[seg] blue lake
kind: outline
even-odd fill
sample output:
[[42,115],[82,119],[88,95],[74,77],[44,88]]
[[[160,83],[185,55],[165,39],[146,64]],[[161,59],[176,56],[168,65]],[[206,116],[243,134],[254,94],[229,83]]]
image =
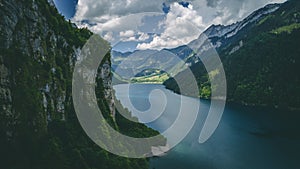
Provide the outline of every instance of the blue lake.
[[[247,169],[300,169],[300,117],[299,113],[285,111],[257,108],[241,106],[232,104],[226,105],[221,122],[215,132],[209,140],[202,144],[197,141],[210,107],[210,101],[202,100],[178,95],[166,89],[161,85],[139,84],[124,84],[120,85],[115,85],[116,96],[126,108],[132,111],[133,115],[138,117],[141,115],[138,111],[148,111],[149,116],[145,116],[150,119],[159,115],[158,119],[152,122],[147,123],[146,125],[161,132],[165,131],[176,119],[181,102],[188,106],[182,111],[188,115],[192,106],[200,103],[199,114],[193,127],[184,139],[164,156],[150,159],[150,169]],[[161,115],[156,111],[161,111],[159,104],[165,104],[163,111]],[[152,107],[148,97],[152,99]],[[133,106],[128,105],[129,100]]]

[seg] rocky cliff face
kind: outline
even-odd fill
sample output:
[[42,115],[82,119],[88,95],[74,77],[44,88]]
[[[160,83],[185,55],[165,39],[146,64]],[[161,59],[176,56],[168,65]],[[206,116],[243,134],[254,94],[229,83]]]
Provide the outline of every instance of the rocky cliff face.
[[[3,58],[4,57],[0,56],[0,101],[0,113],[1,118],[4,117],[9,118],[13,116],[12,111],[12,100],[11,91],[9,87],[10,83],[9,78],[9,72],[7,68],[3,63]],[[12,132],[8,130],[7,129],[5,134],[8,136],[11,136]],[[0,127],[4,127],[4,124],[3,126]]]
[[109,58],[108,60],[107,58],[101,66],[101,76],[100,74],[103,83],[104,91],[104,96],[109,106],[110,111],[110,115],[114,118],[115,118],[115,105],[114,100],[115,100],[113,92],[112,82],[111,65]]
[[[48,122],[54,120],[66,120],[68,117],[66,110],[71,108],[71,98],[70,94],[71,84],[71,75],[74,64],[84,40],[88,38],[91,34],[86,30],[77,30],[73,28],[71,24],[64,21],[62,17],[57,14],[54,6],[45,5],[48,1],[36,1],[32,0],[25,3],[22,1],[10,0],[0,2],[1,13],[0,20],[1,39],[0,68],[0,105],[1,127],[5,132],[7,137],[15,138],[19,133],[18,127],[30,128],[31,132],[41,134],[46,131]],[[68,32],[67,37],[63,34]]]
[[[43,6],[41,1],[37,2],[33,1],[29,2],[26,7],[23,2],[12,0],[1,2],[1,22],[0,26],[1,34],[1,42],[0,67],[0,114],[2,118],[7,119],[2,125],[6,127],[6,136],[13,137],[17,131],[13,129],[23,121],[27,121],[28,119],[23,119],[22,115],[33,110],[28,108],[28,104],[37,110],[35,114],[31,116],[33,124],[29,124],[34,132],[41,132],[46,130],[49,121],[58,120],[65,120],[69,117],[65,110],[71,109],[72,100],[70,95],[72,70],[74,66],[76,59],[80,53],[80,49],[83,44],[75,43],[89,37],[90,33],[87,31],[74,29],[71,23],[67,24],[61,21],[61,24],[56,17],[62,17],[54,13],[54,6]],[[114,106],[112,92],[109,57],[103,65],[102,76],[105,88],[105,96],[110,106],[111,114],[114,115]],[[71,35],[66,37],[63,33],[64,29]],[[30,103],[28,99],[35,99],[35,103]],[[25,91],[31,89],[31,93],[26,93],[29,91]],[[45,11],[46,15],[41,13]]]
[[[52,0],[0,0],[0,120],[0,160],[1,168],[44,169],[62,168],[69,169],[140,168],[148,168],[148,162],[144,159],[124,159],[113,155],[105,151],[93,143],[84,132],[79,124],[73,107],[72,96],[72,78],[74,66],[81,52],[81,49],[93,33],[85,29],[78,29],[71,23],[66,21],[51,4]],[[124,133],[132,134],[134,130],[141,131],[134,133],[143,136],[159,134],[143,125],[129,124],[126,120],[113,120],[114,114],[114,105],[111,82],[110,65],[110,54],[107,54],[99,68],[97,86],[101,89],[96,91],[101,111],[114,128],[118,124]],[[122,145],[122,141],[117,144]]]

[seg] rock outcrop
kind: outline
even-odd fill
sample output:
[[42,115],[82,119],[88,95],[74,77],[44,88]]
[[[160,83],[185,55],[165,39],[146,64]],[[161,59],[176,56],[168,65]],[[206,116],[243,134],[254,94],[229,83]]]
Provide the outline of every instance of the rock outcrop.
[[30,0],[26,2],[14,0],[0,1],[0,27],[1,33],[0,37],[1,41],[0,52],[0,107],[1,127],[6,134],[7,138],[12,139],[19,134],[18,127],[27,128],[38,135],[46,132],[48,121],[59,120],[65,120],[69,117],[66,111],[71,109],[72,102],[70,93],[71,89],[71,74],[76,60],[85,41],[91,34],[88,30],[81,30],[73,28],[72,24],[65,21],[57,12],[53,4],[48,5],[46,1],[40,1]]
[[[71,23],[65,20],[47,0],[0,0],[0,121],[0,158],[1,168],[14,168],[31,169],[36,168],[51,169],[55,168],[74,169],[85,169],[92,168],[96,169],[111,168],[149,168],[147,159],[128,159],[115,156],[105,151],[93,143],[83,130],[78,121],[74,108],[72,96],[72,78],[75,62],[79,60],[82,48],[92,34],[88,29],[78,29]],[[112,92],[110,68],[110,56],[108,53],[99,68],[97,86],[101,89],[95,91],[99,102],[99,107],[111,126],[121,130],[130,136],[134,135],[146,137],[159,134],[141,124],[131,124],[117,116],[114,121],[114,105]],[[122,145],[127,151],[131,151],[132,147],[125,145],[119,140],[118,145]],[[103,133],[109,137],[111,133]]]
[[104,95],[106,100],[109,105],[110,112],[112,117],[115,118],[115,107],[113,90],[112,85],[112,80],[111,65],[109,61],[110,60],[106,60],[102,66],[101,67],[101,78],[103,81],[104,91]]

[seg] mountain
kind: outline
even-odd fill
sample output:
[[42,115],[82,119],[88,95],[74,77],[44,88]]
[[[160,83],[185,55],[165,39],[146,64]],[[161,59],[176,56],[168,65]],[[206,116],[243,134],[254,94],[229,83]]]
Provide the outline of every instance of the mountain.
[[[209,98],[211,93],[208,73],[205,69],[201,59],[208,57],[207,52],[213,48],[218,52],[226,73],[228,92],[227,91],[228,101],[236,102],[247,105],[257,105],[275,107],[277,108],[299,110],[300,106],[300,87],[299,89],[300,80],[297,72],[300,72],[299,57],[300,51],[298,45],[300,41],[300,2],[291,0],[281,4],[272,4],[258,10],[242,21],[228,26],[217,25],[213,25],[209,28],[197,39],[188,45],[194,52],[193,60],[195,61],[190,67],[197,79],[200,90],[199,96],[203,98]],[[177,92],[180,92],[174,78],[169,78],[164,84],[169,88]],[[181,79],[179,83],[188,86],[185,82],[184,72],[175,75],[176,79]],[[208,45],[204,43],[206,36],[212,45]]]
[[[143,82],[154,83],[161,83],[166,80],[166,78],[173,76],[187,68],[187,65],[194,63],[191,59],[191,56],[193,56],[193,50],[187,46],[183,45],[173,49],[151,50],[138,50],[131,52],[121,53],[123,52],[112,51],[112,65],[115,75],[119,77],[119,79],[127,80],[127,81],[143,83]],[[143,75],[143,72],[149,72],[147,73]],[[149,74],[150,71],[154,74]],[[140,77],[137,79],[133,77]],[[160,71],[154,71],[156,70],[162,70]]]
[[[270,4],[256,11],[242,21],[227,26],[219,25],[213,25],[207,29],[204,33],[201,34],[199,38],[193,41],[186,45],[181,46],[171,49],[163,49],[158,51],[154,54],[149,54],[145,52],[139,50],[131,52],[122,53],[122,52],[113,51],[112,58],[112,62],[114,70],[117,66],[129,56],[133,58],[129,61],[131,65],[126,68],[122,68],[122,73],[124,74],[119,74],[120,76],[124,76],[125,79],[129,77],[129,73],[123,73],[129,71],[126,69],[134,69],[138,67],[146,69],[150,65],[154,65],[154,63],[164,70],[164,71],[168,70],[170,74],[169,76],[173,76],[187,68],[186,66],[190,66],[200,61],[200,57],[196,57],[204,54],[202,53],[210,49],[207,47],[213,47],[217,49],[217,50],[222,48],[234,41],[242,32],[246,32],[254,26],[256,22],[266,15],[275,11],[279,8],[280,4]],[[170,62],[173,64],[168,67],[161,65],[168,60],[173,60],[177,57],[176,62]],[[203,43],[203,39],[207,39],[208,38],[213,46],[208,46]],[[142,62],[136,62],[134,61],[147,57],[147,59],[143,59]],[[136,73],[144,70],[137,69],[133,71]],[[185,62],[185,65],[180,62]],[[138,59],[132,59],[137,57]]]
[[[29,0],[25,1],[15,0],[0,0],[0,37],[1,41],[0,50],[0,149],[1,153],[0,158],[1,168],[38,169],[63,169],[76,169],[141,168],[148,168],[148,161],[144,159],[130,159],[118,157],[103,150],[90,140],[79,124],[72,101],[72,78],[74,66],[81,52],[83,46],[92,35],[88,29],[78,29],[71,23],[65,20],[63,16],[59,15],[55,7],[49,4],[47,0]],[[123,134],[138,137],[144,137],[156,135],[159,133],[141,124],[130,122],[118,114],[114,114],[114,101],[110,75],[104,79],[101,75],[102,67],[110,68],[110,53],[107,53],[104,60],[99,69],[97,80],[97,88],[96,92],[98,104],[102,111],[103,115],[111,126]],[[131,151],[132,147],[123,146]],[[124,145],[119,140],[118,145]]]
[[[211,26],[200,35],[199,38],[191,42],[186,46],[191,49],[193,50],[191,51],[197,51],[197,56],[193,58],[195,62],[192,62],[192,64],[200,61],[199,55],[200,56],[204,54],[202,53],[210,49],[208,48],[213,48],[219,52],[220,51],[224,48],[225,48],[229,45],[236,42],[237,41],[243,36],[249,32],[253,27],[267,15],[277,10],[281,5],[282,4],[269,4],[264,7],[260,9],[259,9],[251,14],[243,20],[230,25],[225,26],[223,25],[213,25]],[[237,46],[241,46],[243,45],[243,41],[239,41],[239,43],[232,51],[236,50],[240,47]],[[210,43],[209,45],[203,42],[203,40],[205,40],[208,39]]]
[[223,39],[227,39],[234,36],[240,31],[243,29],[249,28],[259,20],[261,20],[264,16],[269,14],[277,10],[281,5],[282,4],[269,4],[264,7],[260,9],[259,9],[251,14],[243,20],[239,22],[227,26],[219,25],[213,25],[210,27],[204,32],[208,38],[211,38],[218,37]]

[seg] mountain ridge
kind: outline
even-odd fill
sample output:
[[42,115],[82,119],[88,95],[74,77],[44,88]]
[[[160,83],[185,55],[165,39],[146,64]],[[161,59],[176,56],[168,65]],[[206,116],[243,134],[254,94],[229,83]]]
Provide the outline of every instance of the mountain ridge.
[[[215,46],[223,64],[227,78],[228,88],[228,101],[247,105],[268,106],[278,108],[299,110],[300,101],[299,94],[299,78],[292,72],[299,72],[299,51],[296,44],[299,43],[299,24],[300,20],[299,15],[300,4],[296,1],[288,1],[280,5],[278,9],[261,17],[243,29],[239,31],[232,37],[226,39],[226,35],[216,38],[215,36],[207,39],[213,44],[208,46],[211,51]],[[194,45],[193,49],[198,52],[193,57],[195,61],[190,67],[195,75],[200,89],[199,97],[209,99],[211,93],[209,76],[201,62],[201,58],[207,57],[204,51],[208,50],[203,42],[205,35],[201,35],[194,43],[198,41],[200,45]],[[180,92],[173,78],[171,78],[164,83],[166,87],[175,91]],[[184,73],[180,73],[175,76],[184,84]],[[223,43],[220,45],[216,45],[219,42]]]
[[[184,61],[186,65],[178,65],[179,62],[174,64],[169,76],[173,76],[178,73],[184,70],[186,66],[190,66],[198,62],[200,62],[200,58],[195,55],[198,53],[197,56],[201,55],[201,52],[199,53],[200,50],[206,51],[210,48],[214,47],[217,51],[221,48],[227,45],[232,42],[227,40],[231,38],[231,37],[235,38],[234,34],[235,35],[239,33],[240,31],[244,31],[250,27],[266,15],[271,13],[277,10],[282,4],[269,4],[255,11],[241,21],[239,21],[230,25],[212,25],[207,29],[196,39],[185,45],[177,46],[179,47],[169,49],[165,48],[160,50],[155,50],[157,55],[162,55],[161,58],[153,56],[153,54],[149,54],[148,57],[155,57],[158,64],[163,60],[163,55],[164,51],[168,51],[174,54],[174,57],[178,57],[180,60]],[[117,65],[121,63],[122,59],[120,57],[124,59],[129,56],[134,57],[137,53],[141,53],[141,57],[145,57],[146,53],[143,53],[143,50],[134,50],[136,51],[123,53],[121,52],[113,51],[112,59],[113,63],[114,70],[117,66]],[[209,39],[213,45],[211,46],[204,46],[202,40]],[[243,44],[242,40],[237,47],[232,49],[231,53],[236,52]],[[142,64],[136,64],[138,65],[133,64],[132,67],[137,67]],[[117,57],[120,59],[117,59],[119,62],[115,62],[115,57]],[[171,70],[166,67],[161,67],[165,69]]]

